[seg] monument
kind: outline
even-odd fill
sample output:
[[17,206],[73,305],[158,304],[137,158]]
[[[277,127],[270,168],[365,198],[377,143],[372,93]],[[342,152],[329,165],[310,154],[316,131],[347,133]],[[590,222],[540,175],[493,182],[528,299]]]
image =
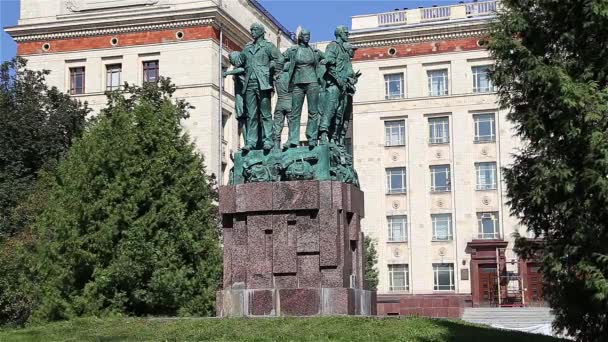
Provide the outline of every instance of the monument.
[[[303,28],[298,35],[298,43],[281,54],[273,44],[265,40],[263,26],[254,23],[251,28],[253,41],[247,44],[242,52],[234,52],[229,56],[234,69],[225,73],[235,78],[236,110],[245,141],[244,148],[234,154],[234,166],[231,172],[229,185],[220,187],[220,212],[222,216],[224,243],[224,269],[223,290],[218,292],[217,309],[219,316],[286,316],[343,315],[374,315],[376,310],[376,292],[367,290],[364,279],[364,244],[359,222],[364,215],[364,199],[350,155],[345,146],[345,137],[352,114],[352,99],[360,72],[353,72],[351,60],[355,48],[348,43],[348,29],[340,25],[335,31],[336,40],[323,52],[309,45],[311,32]],[[308,106],[308,117],[305,144],[299,144],[301,114],[305,98]],[[281,146],[281,132],[286,118],[289,128],[287,141]],[[270,118],[272,90],[277,92],[274,117]]]

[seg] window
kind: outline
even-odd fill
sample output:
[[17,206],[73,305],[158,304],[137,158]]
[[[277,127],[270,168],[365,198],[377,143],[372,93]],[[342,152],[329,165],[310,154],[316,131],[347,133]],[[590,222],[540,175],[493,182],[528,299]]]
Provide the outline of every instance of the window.
[[450,181],[450,165],[436,165],[434,166],[430,166],[431,180],[431,192],[446,192],[451,190]]
[[480,163],[475,163],[477,183],[476,181],[476,190],[492,190],[497,188],[496,166],[496,162],[484,162]]
[[494,89],[490,78],[489,77],[490,70],[490,66],[486,65],[487,66],[480,66],[472,67],[473,79],[473,93],[479,93],[492,92]]
[[433,234],[433,240],[438,241],[447,241],[452,240],[452,233],[451,214],[431,214]]
[[438,118],[428,118],[429,126],[429,142],[432,144],[440,144],[449,143],[449,117],[442,117]]
[[85,67],[78,67],[69,69],[70,75],[70,95],[85,94]]
[[404,97],[404,91],[403,87],[404,81],[404,73],[396,73],[394,74],[388,74],[384,75],[385,83],[385,99],[398,99]]
[[478,239],[499,239],[500,237],[498,219],[498,212],[481,212],[477,213],[478,223]]
[[496,137],[495,128],[495,118],[494,114],[480,114],[474,115],[475,129],[475,135],[474,142],[494,142]]
[[387,217],[389,233],[388,231],[388,241],[393,242],[397,242],[401,241],[402,242],[407,241],[407,216],[391,216]]
[[385,128],[386,142],[386,146],[396,146],[405,145],[405,120],[399,120],[395,121],[384,121]]
[[451,263],[444,263],[440,264],[433,264],[434,278],[434,291],[451,291],[455,290],[454,279],[454,265]]
[[143,63],[143,78],[144,82],[154,82],[158,81],[159,77],[159,62],[157,61],[146,61],[144,62]]
[[388,264],[389,272],[389,291],[409,291],[409,268],[407,264]]
[[442,69],[440,70],[433,70],[427,71],[428,79],[429,96],[439,96],[448,95],[448,69]]
[[121,64],[116,64],[112,65],[106,65],[106,90],[109,91],[120,89],[121,85],[121,76],[122,68]]
[[386,169],[387,177],[387,187],[388,193],[402,193],[406,192],[406,172],[405,168],[390,168]]

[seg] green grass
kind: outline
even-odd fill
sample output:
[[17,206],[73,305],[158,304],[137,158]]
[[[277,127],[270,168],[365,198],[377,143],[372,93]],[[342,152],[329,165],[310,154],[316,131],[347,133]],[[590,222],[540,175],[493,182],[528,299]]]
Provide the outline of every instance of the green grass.
[[216,319],[212,318],[190,319],[185,318],[175,319],[112,318],[106,319],[87,318],[17,329],[8,329],[0,330],[0,341],[164,341],[337,341],[418,341],[422,342],[443,341],[464,341],[513,342],[520,341],[541,342],[560,341],[554,338],[509,331],[498,330],[454,320],[438,320],[422,318],[383,318],[326,317],[322,318],[270,318],[248,319]]

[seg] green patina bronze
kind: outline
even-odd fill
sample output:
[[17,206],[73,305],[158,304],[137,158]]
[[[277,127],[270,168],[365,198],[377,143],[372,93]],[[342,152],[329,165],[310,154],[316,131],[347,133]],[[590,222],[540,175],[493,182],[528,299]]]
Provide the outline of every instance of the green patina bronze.
[[[229,57],[233,70],[224,73],[224,77],[234,75],[236,116],[246,145],[233,156],[234,166],[230,175],[230,184],[300,180],[336,180],[359,185],[357,174],[354,169],[352,157],[345,147],[345,139],[352,116],[353,96],[356,90],[355,85],[361,73],[353,71],[352,63],[355,47],[348,43],[348,29],[344,26],[336,27],[335,40],[329,44],[325,53],[309,45],[310,31],[303,29],[298,33],[298,43],[281,54],[273,44],[264,39],[264,29],[259,23],[251,26],[253,42],[248,43],[242,52],[232,52]],[[305,134],[309,146],[300,146],[301,113],[305,99],[308,107],[308,120]],[[289,127],[287,142],[281,148],[280,139],[286,119]],[[278,94],[273,117],[270,117],[272,90]]]

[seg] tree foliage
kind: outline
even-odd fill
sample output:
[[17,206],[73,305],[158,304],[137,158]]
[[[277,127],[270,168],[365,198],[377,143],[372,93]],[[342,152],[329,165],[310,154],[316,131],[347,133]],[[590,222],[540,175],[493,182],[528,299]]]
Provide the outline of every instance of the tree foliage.
[[540,259],[544,276],[544,294],[556,314],[555,326],[582,341],[601,341],[608,336],[608,77],[608,0],[504,0],[502,4],[504,9],[492,33],[489,48],[496,61],[496,67],[492,77],[498,87],[501,104],[510,109],[509,119],[513,122],[516,133],[523,141],[522,148],[515,154],[513,163],[504,173],[512,211],[536,236],[545,239],[541,245],[519,237],[516,246],[523,257]]
[[378,256],[376,248],[377,243],[373,239],[366,235],[364,238],[365,258],[364,273],[365,280],[367,285],[367,289],[376,291],[378,282],[378,270],[377,268]]
[[158,84],[147,84],[141,88],[126,85],[126,96],[116,92],[109,95],[108,106],[85,134],[72,147],[55,172],[46,208],[37,218],[35,228],[38,240],[34,265],[41,280],[38,305],[34,313],[34,320],[52,320],[84,315],[103,315],[117,313],[137,315],[207,315],[214,313],[214,301],[221,277],[221,255],[217,209],[214,203],[217,199],[212,180],[206,176],[202,157],[196,153],[187,136],[181,131],[180,120],[186,115],[188,106],[182,101],[174,102],[171,96],[175,89],[167,79]]
[[85,126],[85,118],[90,109],[53,87],[46,86],[45,77],[50,71],[35,71],[27,69],[25,60],[18,57],[0,65],[0,240],[17,233],[24,228],[31,217],[23,215],[29,211],[15,213],[15,209],[31,192],[38,174],[43,167],[51,168],[58,158],[68,150],[74,139],[80,136]]

